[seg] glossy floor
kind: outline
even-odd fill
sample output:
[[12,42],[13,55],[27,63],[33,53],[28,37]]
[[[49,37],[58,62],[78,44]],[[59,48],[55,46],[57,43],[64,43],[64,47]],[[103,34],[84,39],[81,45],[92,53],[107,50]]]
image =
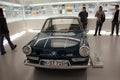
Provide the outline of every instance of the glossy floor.
[[120,37],[113,36],[113,37],[106,35],[108,36],[103,36],[103,34],[100,38],[100,36],[93,37],[92,35],[88,35],[88,41],[89,41],[92,52],[96,53],[99,55],[103,62],[104,66],[104,68],[92,68],[91,66],[86,70],[88,71],[78,70],[54,70],[36,69],[33,67],[28,66],[24,66],[23,61],[24,63],[25,56],[22,52],[22,47],[36,34],[34,33],[27,33],[13,42],[18,45],[17,47],[13,52],[8,45],[4,46],[6,47],[6,54],[2,56],[1,54],[0,57],[0,80],[119,80],[120,78]]

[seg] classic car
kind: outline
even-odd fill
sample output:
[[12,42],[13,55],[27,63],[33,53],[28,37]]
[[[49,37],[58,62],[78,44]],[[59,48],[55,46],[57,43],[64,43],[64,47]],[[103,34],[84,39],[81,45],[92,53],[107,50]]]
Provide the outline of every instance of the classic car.
[[46,19],[46,20],[43,26],[41,31],[37,35],[32,38],[32,40],[27,43],[22,49],[27,58],[24,62],[25,66],[26,65],[43,68],[54,69],[87,69],[89,61],[90,55],[90,50],[89,45],[87,41],[87,37],[86,33],[83,29],[82,25],[80,21],[77,17],[53,17]]

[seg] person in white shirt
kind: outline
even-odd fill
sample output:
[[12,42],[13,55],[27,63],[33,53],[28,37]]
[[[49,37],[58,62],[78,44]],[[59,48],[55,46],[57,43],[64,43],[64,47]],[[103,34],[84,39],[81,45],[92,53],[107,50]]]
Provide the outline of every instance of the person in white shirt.
[[[101,32],[102,26],[103,25],[103,21],[101,20],[101,18],[103,16],[105,17],[105,13],[104,14],[103,7],[102,6],[99,6],[99,10],[96,12],[95,17],[97,17],[97,21],[96,22],[95,34],[93,36],[96,36],[97,35],[97,31],[99,36],[101,36],[100,32]],[[99,31],[98,31],[99,30]]]
[[119,5],[115,5],[115,14],[114,12],[112,23],[111,32],[110,36],[113,36],[115,25],[116,27],[116,36],[120,37],[119,36],[119,28],[120,18],[120,14]]

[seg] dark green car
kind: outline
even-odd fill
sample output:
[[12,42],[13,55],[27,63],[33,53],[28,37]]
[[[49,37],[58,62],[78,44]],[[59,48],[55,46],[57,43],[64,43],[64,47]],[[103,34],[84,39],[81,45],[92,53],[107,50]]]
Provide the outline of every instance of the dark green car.
[[25,65],[33,66],[42,68],[57,69],[86,69],[88,66],[90,52],[89,45],[87,41],[87,37],[85,32],[82,27],[81,23],[77,17],[53,17],[55,18],[50,18],[46,19],[46,20],[40,33],[39,33],[30,41],[23,47],[23,51],[26,55],[27,58],[24,63],[25,63]]

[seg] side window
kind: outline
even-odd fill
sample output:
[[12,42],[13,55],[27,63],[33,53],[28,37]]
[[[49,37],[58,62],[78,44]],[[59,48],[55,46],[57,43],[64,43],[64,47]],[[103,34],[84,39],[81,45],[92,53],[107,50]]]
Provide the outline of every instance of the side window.
[[43,30],[49,29],[48,28],[50,24],[50,21],[52,20],[47,20],[44,26]]

